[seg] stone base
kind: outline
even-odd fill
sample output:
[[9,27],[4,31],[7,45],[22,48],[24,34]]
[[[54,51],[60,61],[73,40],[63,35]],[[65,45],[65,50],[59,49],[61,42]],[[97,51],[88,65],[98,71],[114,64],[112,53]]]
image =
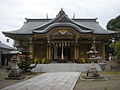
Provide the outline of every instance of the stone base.
[[20,80],[25,78],[22,76],[20,77],[9,77],[4,79],[13,80]]
[[87,77],[94,78],[99,78],[100,77],[100,73],[99,75],[98,71],[88,71],[86,74]]
[[104,77],[91,77],[83,76],[87,79],[102,79]]
[[8,79],[21,79],[22,77],[22,73],[20,69],[14,69],[10,70],[10,73],[8,75]]
[[105,81],[110,79],[107,77],[98,77],[100,78],[96,77],[92,77],[82,76],[81,75],[80,80],[85,81],[102,81],[100,80]]

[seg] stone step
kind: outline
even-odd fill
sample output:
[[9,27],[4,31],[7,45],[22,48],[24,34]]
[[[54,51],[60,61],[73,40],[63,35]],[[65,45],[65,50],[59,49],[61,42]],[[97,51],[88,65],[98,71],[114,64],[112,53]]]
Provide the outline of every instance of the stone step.
[[[32,72],[84,72],[88,70],[91,64],[83,64],[69,63],[53,63],[49,64],[38,64],[35,69],[34,67],[32,70]],[[101,69],[99,65],[97,64],[95,64],[96,67],[98,71],[101,71]]]

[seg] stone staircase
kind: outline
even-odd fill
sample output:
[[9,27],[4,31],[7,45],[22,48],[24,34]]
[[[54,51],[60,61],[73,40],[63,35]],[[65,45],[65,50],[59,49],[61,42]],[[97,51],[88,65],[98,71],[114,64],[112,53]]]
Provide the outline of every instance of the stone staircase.
[[[70,63],[53,63],[49,64],[38,64],[35,69],[34,67],[32,70],[32,72],[84,72],[88,70],[91,64],[84,64]],[[101,71],[101,69],[99,65],[97,64],[94,65],[96,66],[98,71]]]

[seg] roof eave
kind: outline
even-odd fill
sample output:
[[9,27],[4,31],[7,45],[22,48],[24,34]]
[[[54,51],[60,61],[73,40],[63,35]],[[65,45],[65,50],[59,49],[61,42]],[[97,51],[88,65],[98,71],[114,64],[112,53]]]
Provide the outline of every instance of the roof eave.
[[33,35],[33,33],[16,33],[6,32],[2,32],[5,36],[10,35]]

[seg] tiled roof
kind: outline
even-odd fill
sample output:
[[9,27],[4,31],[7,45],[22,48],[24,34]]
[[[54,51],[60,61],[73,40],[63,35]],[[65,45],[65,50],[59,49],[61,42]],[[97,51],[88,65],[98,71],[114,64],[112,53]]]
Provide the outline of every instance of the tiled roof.
[[16,49],[12,47],[0,42],[0,48],[5,49],[11,50],[15,50]]
[[57,18],[51,19],[26,19],[26,23],[18,30],[16,30],[9,32],[3,32],[4,34],[8,33],[6,34],[33,34],[34,32],[38,33],[42,33],[46,32],[50,30],[49,28],[56,26],[54,25],[58,26],[59,23],[59,26],[66,26],[64,25],[68,26],[68,24],[72,26],[70,27],[74,27],[77,31],[79,31],[80,33],[85,32],[85,33],[89,32],[87,33],[92,32],[94,34],[111,34],[115,33],[115,31],[111,31],[106,29],[103,29],[96,20],[98,18],[90,19],[71,19],[67,16],[63,10],[61,10],[57,16],[55,17]]

